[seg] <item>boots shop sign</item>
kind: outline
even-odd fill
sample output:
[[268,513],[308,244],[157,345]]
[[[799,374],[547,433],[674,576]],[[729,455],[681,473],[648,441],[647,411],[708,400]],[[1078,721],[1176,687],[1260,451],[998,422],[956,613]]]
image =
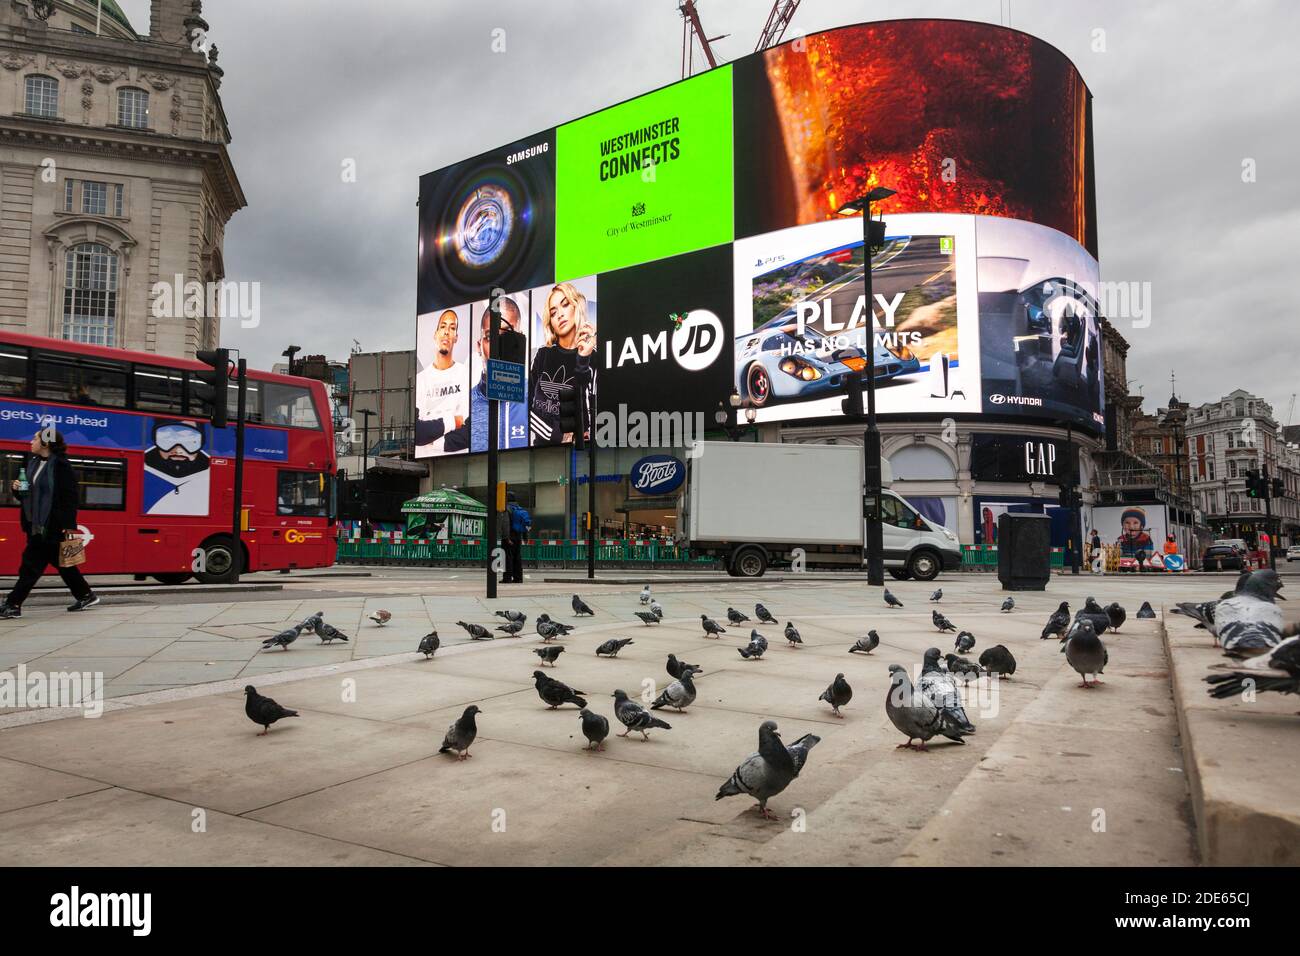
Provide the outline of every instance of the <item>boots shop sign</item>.
[[1067,447],[1065,442],[1048,438],[1023,435],[975,435],[972,442],[971,465],[972,478],[979,481],[999,482],[1060,484],[1067,472]]

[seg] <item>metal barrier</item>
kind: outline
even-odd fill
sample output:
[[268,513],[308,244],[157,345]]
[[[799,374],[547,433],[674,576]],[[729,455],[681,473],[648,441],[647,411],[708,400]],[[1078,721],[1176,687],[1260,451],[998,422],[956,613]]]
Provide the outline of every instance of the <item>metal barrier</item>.
[[[353,564],[438,565],[451,566],[484,562],[487,543],[483,540],[450,539],[446,540],[405,538],[398,535],[386,535],[373,539],[339,538],[337,557],[338,563]],[[710,556],[691,556],[689,550],[659,539],[606,539],[596,541],[596,562],[602,566],[650,567],[716,566],[718,562]],[[572,565],[587,565],[587,542],[582,539],[526,539],[521,548],[521,560],[532,567],[568,567]]]

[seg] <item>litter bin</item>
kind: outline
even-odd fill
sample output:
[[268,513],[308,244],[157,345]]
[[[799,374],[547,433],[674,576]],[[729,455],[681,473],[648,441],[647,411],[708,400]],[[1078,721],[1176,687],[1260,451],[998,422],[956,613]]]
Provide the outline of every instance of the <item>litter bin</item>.
[[1051,520],[1049,516],[1031,513],[1007,512],[998,517],[998,577],[1005,591],[1045,590],[1051,574]]

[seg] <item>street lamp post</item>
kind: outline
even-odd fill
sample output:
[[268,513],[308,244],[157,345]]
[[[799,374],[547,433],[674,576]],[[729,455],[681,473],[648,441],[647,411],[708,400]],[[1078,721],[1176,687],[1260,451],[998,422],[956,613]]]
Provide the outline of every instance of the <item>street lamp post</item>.
[[875,353],[876,343],[871,266],[873,245],[882,244],[884,239],[884,222],[871,219],[871,205],[895,194],[894,190],[878,185],[862,197],[846,204],[837,211],[844,216],[861,214],[863,222],[863,276],[865,311],[867,317],[866,338],[867,426],[864,434],[865,496],[868,504],[866,519],[867,573],[869,585],[880,586],[884,585],[883,536],[881,521],[882,471],[880,434],[877,426],[875,392]]
[[369,419],[378,413],[368,409],[360,409],[357,413],[363,416],[363,457],[362,480],[362,527],[369,526],[368,473],[368,451],[369,447],[368,436]]

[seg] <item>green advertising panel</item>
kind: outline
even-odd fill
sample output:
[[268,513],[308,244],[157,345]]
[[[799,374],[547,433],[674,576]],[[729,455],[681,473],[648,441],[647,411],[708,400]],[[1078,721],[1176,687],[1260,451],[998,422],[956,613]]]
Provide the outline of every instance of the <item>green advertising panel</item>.
[[596,274],[732,241],[733,235],[732,75],[728,65],[558,128],[556,136],[556,236],[555,263],[557,279],[567,279]]

